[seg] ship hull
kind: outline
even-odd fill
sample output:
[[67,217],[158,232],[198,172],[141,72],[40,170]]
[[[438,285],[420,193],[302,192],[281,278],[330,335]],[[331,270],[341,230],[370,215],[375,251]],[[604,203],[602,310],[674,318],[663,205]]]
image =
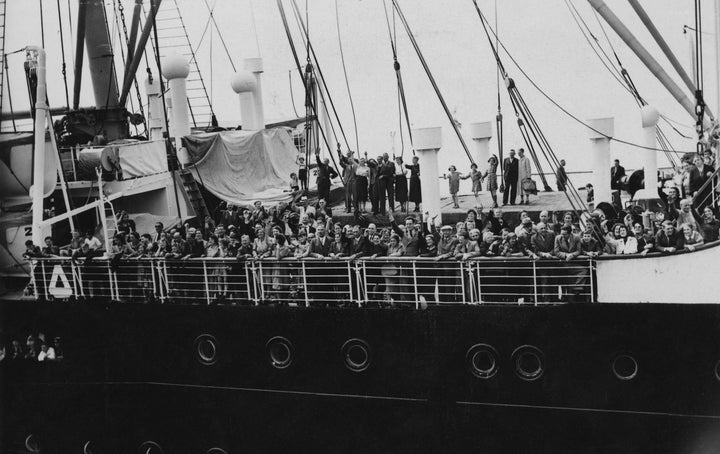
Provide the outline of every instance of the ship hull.
[[[2,301],[0,311],[4,339],[40,332],[63,338],[63,362],[2,361],[1,452],[16,450],[31,433],[44,452],[79,452],[89,440],[97,452],[134,452],[147,440],[158,444],[166,452],[207,452],[215,447],[231,452],[286,452],[290,450],[332,452],[463,452],[474,448],[489,452],[593,452],[622,451],[711,452],[720,447],[720,381],[718,377],[720,310],[715,305],[593,304],[546,306],[491,305],[410,310],[203,306],[101,303],[46,303]],[[635,367],[617,361],[617,357],[634,359]]]

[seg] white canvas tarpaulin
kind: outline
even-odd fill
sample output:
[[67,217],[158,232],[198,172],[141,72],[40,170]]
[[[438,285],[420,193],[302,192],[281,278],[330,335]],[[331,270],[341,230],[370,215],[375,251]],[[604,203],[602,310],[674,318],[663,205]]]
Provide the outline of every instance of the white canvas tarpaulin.
[[183,138],[183,145],[188,151],[196,180],[214,195],[227,202],[242,205],[252,204],[256,200],[267,202],[277,202],[288,198],[289,174],[297,171],[296,159],[298,152],[287,130],[277,128],[263,131],[226,131],[196,134]]

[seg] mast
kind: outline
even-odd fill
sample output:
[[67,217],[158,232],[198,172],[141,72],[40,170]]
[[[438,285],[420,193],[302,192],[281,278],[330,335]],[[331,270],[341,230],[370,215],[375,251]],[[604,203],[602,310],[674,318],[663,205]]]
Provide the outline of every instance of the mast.
[[[588,0],[591,5],[613,29],[620,37],[670,93],[685,109],[691,116],[694,120],[696,117],[695,104],[670,77],[659,64],[633,34],[622,22],[605,3],[603,0]],[[706,128],[710,127],[710,120],[705,116],[704,123]]]
[[[683,81],[688,89],[694,94],[697,89],[695,84],[670,48],[665,40],[660,33],[643,7],[640,5],[639,0],[628,0],[629,3],[648,30]],[[704,111],[712,118],[714,117],[707,106]]]
[[100,109],[113,108],[119,106],[119,96],[113,61],[114,57],[106,21],[103,0],[81,0],[81,4],[86,2],[85,42],[88,55],[88,61],[91,76],[96,107]]
[[715,107],[720,110],[720,0],[714,0],[715,44],[715,57],[716,68],[715,72],[716,92],[716,103]]

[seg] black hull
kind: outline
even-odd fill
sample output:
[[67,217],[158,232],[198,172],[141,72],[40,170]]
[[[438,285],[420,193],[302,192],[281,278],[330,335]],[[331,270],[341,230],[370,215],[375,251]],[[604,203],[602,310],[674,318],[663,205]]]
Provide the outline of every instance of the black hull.
[[[424,310],[255,308],[85,303],[81,304],[2,301],[0,319],[5,340],[39,331],[64,337],[65,360],[59,364],[3,360],[0,452],[19,450],[31,433],[46,453],[81,452],[86,441],[92,441],[96,452],[135,452],[144,441],[155,441],[167,452],[206,452],[215,446],[230,452],[463,452],[476,449],[486,452],[716,452],[720,446],[720,381],[718,377],[720,310],[716,305],[642,305],[486,306],[435,308]],[[491,378],[476,378],[467,362],[468,349],[477,344],[491,345],[497,352],[497,369]],[[362,339],[370,349],[370,365],[363,371],[349,371],[341,348],[350,339]],[[518,371],[512,354],[519,346],[534,346],[542,359],[542,371],[536,378]],[[620,380],[613,371],[613,360],[621,354],[635,358],[638,372],[629,380]],[[288,340],[292,350],[290,364],[283,368],[286,356],[276,354],[274,367],[267,342],[278,335]],[[202,363],[196,349],[198,336],[212,335],[218,349]]]

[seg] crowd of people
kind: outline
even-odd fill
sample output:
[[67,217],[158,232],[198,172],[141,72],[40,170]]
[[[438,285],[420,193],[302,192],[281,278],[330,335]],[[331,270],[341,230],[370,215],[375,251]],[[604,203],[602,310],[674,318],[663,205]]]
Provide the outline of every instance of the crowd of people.
[[[520,213],[519,222],[512,223],[496,203],[486,212],[481,205],[468,210],[464,220],[453,225],[441,225],[421,212],[405,215],[401,223],[396,222],[392,187],[397,189],[398,169],[402,167],[412,170],[410,191],[419,192],[419,180],[412,182],[419,173],[417,158],[409,165],[404,165],[399,157],[394,164],[386,155],[370,160],[363,158],[355,161],[349,153],[341,157],[347,182],[354,182],[345,205],[345,212],[354,210],[353,221],[343,224],[337,221],[323,197],[312,207],[298,199],[268,208],[258,201],[251,207],[226,206],[215,219],[207,217],[202,226],[180,225],[167,227],[157,222],[153,232],[138,232],[134,223],[124,211],[118,216],[116,233],[110,251],[105,251],[103,244],[91,231],[83,235],[74,231],[69,245],[59,248],[49,236],[42,247],[27,241],[26,258],[60,256],[92,258],[103,254],[111,259],[146,257],[184,260],[194,258],[236,258],[243,261],[269,258],[346,259],[407,256],[432,258],[437,261],[492,257],[527,257],[539,260],[569,260],[581,256],[664,253],[695,249],[702,244],[718,240],[720,224],[712,205],[693,203],[692,197],[682,198],[683,194],[696,196],[701,184],[695,180],[690,187],[669,187],[658,192],[664,206],[654,214],[632,206],[616,215],[613,210],[596,209],[587,213],[542,211],[537,219],[531,219],[526,211]],[[363,214],[365,190],[371,193],[372,212],[389,212],[389,226],[378,226]],[[488,178],[488,189],[497,188],[496,160],[490,159],[491,169],[481,174],[475,167],[467,177],[479,184],[484,178]],[[683,182],[691,180],[695,168],[704,177],[711,170],[700,155],[688,160]],[[451,186],[464,177],[450,176]],[[529,195],[521,193],[521,199],[527,203]],[[611,174],[617,179],[622,172],[617,171]],[[329,165],[317,158],[319,165]]]
[[7,361],[16,361],[59,362],[64,359],[64,351],[61,337],[48,338],[44,333],[40,332],[36,334],[30,334],[24,338],[24,344],[21,340],[13,339],[6,344],[0,341],[0,362]]

